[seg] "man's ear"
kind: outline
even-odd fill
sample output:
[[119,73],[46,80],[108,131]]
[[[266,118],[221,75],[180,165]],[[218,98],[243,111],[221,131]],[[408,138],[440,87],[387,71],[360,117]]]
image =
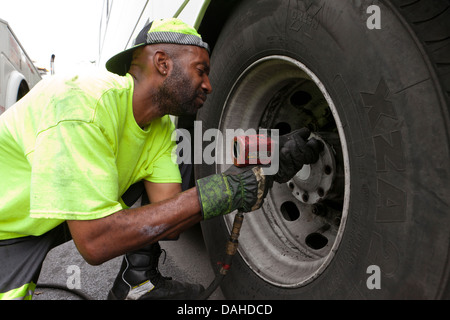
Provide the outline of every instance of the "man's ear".
[[165,51],[161,51],[159,50],[155,52],[154,57],[154,64],[156,69],[161,75],[165,76],[170,72],[171,68],[171,61],[168,55]]

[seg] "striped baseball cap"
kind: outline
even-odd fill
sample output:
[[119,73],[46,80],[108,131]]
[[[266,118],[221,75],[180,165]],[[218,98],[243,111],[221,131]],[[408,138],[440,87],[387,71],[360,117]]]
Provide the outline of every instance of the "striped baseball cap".
[[154,44],[163,43],[197,46],[206,49],[210,54],[210,49],[208,44],[202,40],[202,38],[194,28],[185,23],[181,20],[176,18],[169,18],[165,19],[155,20],[146,25],[140,32],[136,38],[132,47],[114,56],[107,61],[106,66],[108,71],[124,76],[127,73],[131,65],[132,56],[135,49],[142,46]]

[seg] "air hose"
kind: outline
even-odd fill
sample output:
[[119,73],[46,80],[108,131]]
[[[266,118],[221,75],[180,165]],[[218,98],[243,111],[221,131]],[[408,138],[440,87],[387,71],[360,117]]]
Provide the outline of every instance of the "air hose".
[[206,289],[196,300],[204,300],[208,299],[211,294],[216,290],[223,280],[229,271],[231,267],[231,263],[233,258],[237,251],[238,245],[238,239],[240,232],[241,227],[243,222],[244,216],[242,212],[238,211],[235,216],[231,232],[226,247],[225,257],[223,262],[219,262],[221,268],[212,282]]

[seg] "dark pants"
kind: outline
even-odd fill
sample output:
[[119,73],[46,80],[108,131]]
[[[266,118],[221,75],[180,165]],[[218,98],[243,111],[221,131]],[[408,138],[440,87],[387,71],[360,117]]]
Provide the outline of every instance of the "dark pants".
[[63,223],[54,229],[40,236],[31,236],[13,239],[4,240],[0,240],[0,259],[1,263],[0,272],[0,300],[9,300],[14,299],[27,300],[31,299],[41,270],[42,264],[47,255],[50,250],[59,245],[72,239],[66,223]]

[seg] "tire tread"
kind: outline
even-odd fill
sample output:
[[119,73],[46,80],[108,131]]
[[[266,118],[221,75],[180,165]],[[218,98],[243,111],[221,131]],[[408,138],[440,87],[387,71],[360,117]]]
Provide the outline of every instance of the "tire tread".
[[450,89],[450,0],[393,0],[392,3],[403,17],[409,24],[422,44],[435,68],[447,100],[447,104],[449,107]]

